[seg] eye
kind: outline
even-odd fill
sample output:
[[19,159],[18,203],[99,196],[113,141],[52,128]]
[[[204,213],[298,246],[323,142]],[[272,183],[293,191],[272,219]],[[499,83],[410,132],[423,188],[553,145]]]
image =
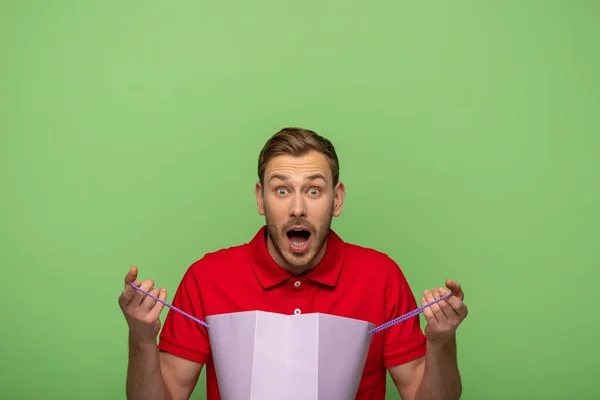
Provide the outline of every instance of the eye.
[[312,189],[310,189],[309,192],[311,195],[315,196],[319,194],[319,190],[314,188]]
[[287,190],[282,188],[278,188],[280,189],[277,189],[277,193],[280,195],[285,195],[287,192]]

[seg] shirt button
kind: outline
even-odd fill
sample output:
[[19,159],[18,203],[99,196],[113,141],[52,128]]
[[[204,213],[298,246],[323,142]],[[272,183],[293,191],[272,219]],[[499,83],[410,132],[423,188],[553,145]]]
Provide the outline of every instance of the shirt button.
[[297,287],[301,286],[301,282],[300,281],[296,281],[295,283],[294,281],[294,286]]
[[294,311],[294,314],[299,315],[301,312],[302,311],[298,308],[297,307]]

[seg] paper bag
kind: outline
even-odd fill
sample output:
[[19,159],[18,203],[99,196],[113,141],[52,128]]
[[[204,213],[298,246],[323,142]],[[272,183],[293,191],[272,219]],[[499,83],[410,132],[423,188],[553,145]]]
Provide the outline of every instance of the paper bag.
[[288,315],[258,311],[250,311],[208,316],[206,321],[210,327],[209,334],[220,394],[223,400],[355,400],[372,337],[366,333],[375,326],[368,322],[320,313]]

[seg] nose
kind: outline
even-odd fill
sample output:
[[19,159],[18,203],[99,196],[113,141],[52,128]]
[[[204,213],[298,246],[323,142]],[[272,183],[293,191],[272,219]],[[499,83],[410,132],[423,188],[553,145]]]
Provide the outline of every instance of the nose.
[[302,217],[306,217],[306,206],[305,201],[302,195],[297,195],[293,196],[290,204],[290,208],[289,213],[291,217],[299,218]]

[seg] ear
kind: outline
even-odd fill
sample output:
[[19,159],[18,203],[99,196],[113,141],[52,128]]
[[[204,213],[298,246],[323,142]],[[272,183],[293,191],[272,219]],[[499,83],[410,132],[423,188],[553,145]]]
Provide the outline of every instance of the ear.
[[342,182],[338,182],[338,183],[334,189],[334,202],[333,215],[336,217],[340,216],[342,211],[343,202],[345,197],[346,192],[344,184]]
[[257,182],[255,187],[255,191],[257,202],[258,213],[263,216],[265,215],[264,200],[263,192],[263,188],[260,182]]

